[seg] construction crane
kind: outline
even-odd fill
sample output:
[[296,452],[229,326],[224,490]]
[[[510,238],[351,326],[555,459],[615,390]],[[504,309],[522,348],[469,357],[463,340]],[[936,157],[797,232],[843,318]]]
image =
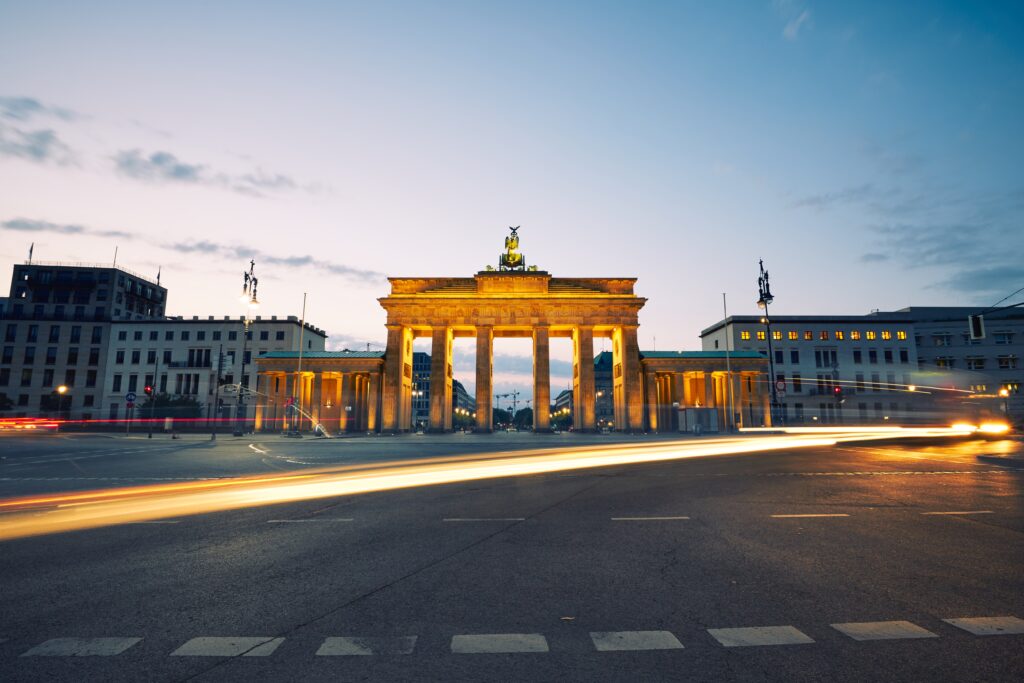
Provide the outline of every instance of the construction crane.
[[511,398],[512,402],[512,407],[511,420],[514,424],[514,420],[516,412],[516,408],[518,401],[518,396],[520,393],[517,389],[511,392],[502,394],[495,394],[496,403],[495,406],[496,410],[500,410],[500,399],[505,398]]

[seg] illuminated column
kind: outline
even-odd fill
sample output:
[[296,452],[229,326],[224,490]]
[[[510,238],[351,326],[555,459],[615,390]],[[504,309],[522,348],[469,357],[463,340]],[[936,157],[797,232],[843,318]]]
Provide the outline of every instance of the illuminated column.
[[678,430],[679,426],[679,410],[688,404],[685,398],[686,390],[686,381],[684,373],[672,373],[672,402],[678,404],[678,406],[672,406],[672,410],[673,422],[671,426],[672,430]]
[[574,363],[575,367],[574,376],[574,426],[578,429],[584,431],[593,431],[595,427],[595,390],[593,340],[593,326],[578,326],[574,331]]
[[534,383],[533,404],[533,426],[535,432],[545,432],[550,430],[550,350],[549,327],[545,325],[537,325],[533,331],[533,379]]
[[378,416],[378,406],[380,402],[380,393],[381,375],[379,370],[375,370],[369,374],[367,397],[367,419],[366,430],[373,432],[377,431]]
[[713,374],[710,372],[704,372],[704,395],[702,399],[703,407],[715,407],[715,391]]
[[338,422],[335,426],[338,431],[342,432],[346,431],[347,423],[347,416],[345,410],[345,404],[344,402],[346,398],[344,386],[346,379],[345,374],[339,372],[335,374],[336,378],[332,395],[335,406],[338,413]]
[[493,428],[493,416],[491,399],[492,393],[493,367],[493,328],[489,326],[478,326],[477,330],[476,349],[476,432],[489,433]]
[[405,389],[407,382],[411,387],[411,331],[400,325],[389,324],[387,347],[385,354],[385,361],[383,395],[382,426],[384,432],[396,432],[406,430],[411,417]]
[[757,393],[759,394],[761,401],[764,426],[768,427],[772,427],[771,403],[770,400],[771,394],[770,390],[762,390],[762,389],[759,383]]
[[443,432],[450,429],[451,423],[452,382],[451,371],[451,348],[452,332],[450,328],[446,326],[432,328],[430,419],[429,427],[431,432]]
[[317,423],[321,423],[321,415],[323,399],[323,381],[324,376],[323,372],[317,372],[312,375],[312,397],[309,412],[312,418],[314,428]]
[[659,410],[657,379],[656,375],[653,371],[649,371],[644,374],[644,381],[646,392],[646,410],[648,421],[649,431],[654,432],[659,431],[659,421],[658,408]]
[[628,325],[622,327],[623,384],[624,396],[629,423],[628,429],[634,431],[642,431],[644,427],[643,400],[638,340],[637,335],[638,325]]

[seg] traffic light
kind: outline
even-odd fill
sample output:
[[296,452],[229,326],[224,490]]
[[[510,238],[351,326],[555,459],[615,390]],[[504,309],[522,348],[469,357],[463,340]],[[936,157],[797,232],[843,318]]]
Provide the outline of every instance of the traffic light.
[[843,388],[840,386],[833,386],[833,395],[837,402],[842,403],[843,401]]
[[154,388],[150,385],[146,385],[144,388],[144,393],[148,396],[152,396],[154,392]]

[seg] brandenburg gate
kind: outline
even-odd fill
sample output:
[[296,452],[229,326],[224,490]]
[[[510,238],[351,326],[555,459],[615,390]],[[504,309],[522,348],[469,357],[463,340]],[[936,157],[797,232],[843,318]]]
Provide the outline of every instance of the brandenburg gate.
[[536,432],[550,431],[550,339],[561,337],[573,340],[573,427],[581,432],[596,430],[594,338],[611,339],[613,424],[616,430],[637,432],[679,429],[675,407],[715,407],[720,425],[726,425],[727,393],[741,397],[733,420],[744,425],[769,423],[763,375],[768,361],[758,354],[733,353],[731,366],[718,352],[649,352],[646,360],[638,347],[638,315],[647,300],[634,294],[635,278],[560,278],[528,266],[518,248],[517,228],[512,228],[498,265],[464,278],[389,278],[391,292],[378,300],[387,313],[387,344],[385,352],[319,352],[307,357],[301,376],[296,373],[294,352],[275,352],[258,358],[260,391],[270,398],[257,412],[257,430],[284,421],[290,404],[299,407],[301,427],[322,424],[334,429],[392,433],[411,431],[413,424],[413,340],[429,337],[431,346],[429,430],[436,433],[452,430],[453,340],[458,337],[476,339],[476,432],[492,431],[493,347],[495,338],[512,337],[533,339],[533,425]]

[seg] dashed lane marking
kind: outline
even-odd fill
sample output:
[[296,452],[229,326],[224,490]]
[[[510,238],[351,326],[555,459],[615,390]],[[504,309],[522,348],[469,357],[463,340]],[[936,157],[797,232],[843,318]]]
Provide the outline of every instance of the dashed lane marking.
[[994,514],[993,510],[976,510],[972,511],[941,511],[923,512],[922,515],[965,515],[988,514]]
[[525,521],[525,518],[444,518],[442,522],[500,522],[521,521]]
[[788,626],[750,627],[740,628],[708,629],[708,633],[724,647],[733,647],[806,644],[815,643],[812,639],[794,627]]
[[547,640],[542,634],[468,634],[453,636],[451,643],[451,652],[458,654],[505,653],[545,653],[549,651]]
[[305,518],[303,519],[276,519],[268,520],[267,523],[306,523],[329,522],[350,522],[354,521],[353,518]]
[[418,636],[403,636],[399,637],[327,637],[317,651],[316,656],[357,656],[380,655],[407,655],[413,652]]
[[689,520],[690,516],[651,516],[649,517],[612,517],[611,521],[662,521],[685,520]]
[[858,641],[901,639],[932,638],[938,637],[936,634],[908,621],[883,621],[879,622],[855,622],[831,624],[833,628]]
[[38,656],[113,656],[118,655],[142,640],[137,637],[95,637],[93,638],[59,638],[48,640],[22,654],[23,657]]
[[821,518],[844,517],[849,517],[850,515],[846,513],[799,513],[797,514],[775,514],[769,515],[773,518]]
[[1003,616],[1001,617],[984,617],[964,618],[944,619],[945,622],[975,635],[982,636],[1013,634],[1024,634],[1024,620],[1013,616]]
[[248,448],[259,454],[264,455],[270,451],[259,448],[256,444],[248,444]]
[[670,631],[619,631],[617,632],[591,632],[590,636],[597,651],[630,651],[651,650],[684,649],[682,643]]
[[223,657],[246,656],[270,656],[284,640],[284,638],[260,637],[198,637],[188,641],[172,653],[171,656],[218,656]]

